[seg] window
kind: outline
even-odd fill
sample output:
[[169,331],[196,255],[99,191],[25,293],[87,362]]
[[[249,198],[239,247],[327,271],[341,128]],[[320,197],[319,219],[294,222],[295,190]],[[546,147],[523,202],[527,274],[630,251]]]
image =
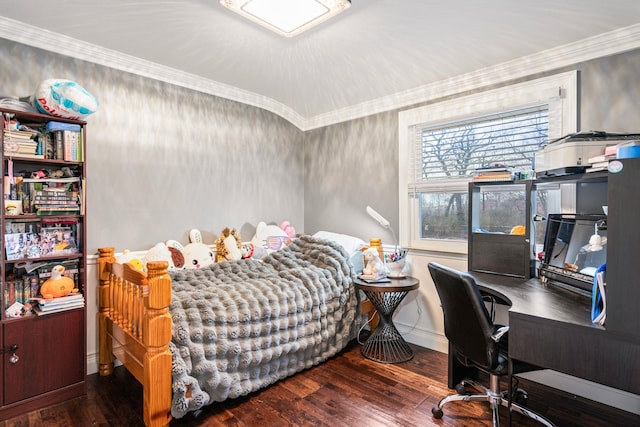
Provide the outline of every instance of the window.
[[500,88],[401,112],[399,118],[400,202],[400,239],[402,245],[411,248],[466,253],[468,226],[468,184],[476,169],[504,164],[527,175],[532,174],[534,153],[547,141],[577,131],[576,93],[577,77],[575,71],[563,74]]

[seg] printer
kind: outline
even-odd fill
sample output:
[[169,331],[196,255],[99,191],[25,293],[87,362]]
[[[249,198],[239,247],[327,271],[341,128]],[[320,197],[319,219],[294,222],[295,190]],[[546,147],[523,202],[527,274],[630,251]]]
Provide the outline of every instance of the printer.
[[599,131],[590,131],[568,135],[550,142],[535,153],[535,166],[536,178],[548,176],[557,176],[584,172],[590,165],[588,159],[603,154],[607,146],[613,146],[633,140],[640,139],[640,134],[626,134],[610,133]]

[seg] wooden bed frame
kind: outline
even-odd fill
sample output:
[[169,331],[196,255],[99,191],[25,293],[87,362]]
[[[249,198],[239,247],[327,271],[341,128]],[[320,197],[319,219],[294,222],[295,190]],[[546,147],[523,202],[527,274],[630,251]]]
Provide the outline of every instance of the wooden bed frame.
[[99,376],[111,375],[116,357],[143,386],[143,410],[144,422],[147,427],[166,426],[171,420],[172,378],[172,358],[169,345],[172,335],[172,322],[168,308],[171,301],[171,279],[168,274],[168,262],[149,262],[147,274],[134,269],[130,264],[117,264],[114,254],[114,248],[100,248],[98,261],[99,265],[99,311],[98,315],[99,337]]
[[[168,345],[172,338],[172,322],[169,312],[172,282],[168,272],[168,262],[148,262],[146,274],[133,268],[129,263],[121,264],[116,263],[114,248],[99,248],[98,268],[99,282],[98,288],[99,306],[98,320],[99,334],[98,340],[99,350],[99,375],[106,376],[113,372],[116,357],[143,386],[143,413],[145,425],[149,427],[166,426],[171,421],[172,385],[172,356]],[[378,322],[377,313],[369,301],[363,301],[361,306],[364,312],[368,313],[370,330],[374,330]]]

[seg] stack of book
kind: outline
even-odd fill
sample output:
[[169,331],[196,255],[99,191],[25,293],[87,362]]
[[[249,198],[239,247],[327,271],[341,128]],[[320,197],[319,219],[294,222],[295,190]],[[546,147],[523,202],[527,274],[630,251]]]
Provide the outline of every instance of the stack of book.
[[511,168],[503,165],[494,165],[494,166],[479,168],[474,171],[473,176],[473,181],[476,182],[509,181],[513,180],[513,172]]
[[62,122],[52,121],[47,123],[46,128],[47,133],[45,139],[45,152],[48,158],[69,161],[83,161],[82,138],[81,125],[68,123]]
[[84,303],[85,303],[83,294],[79,293],[75,293],[67,296],[49,299],[39,298],[32,298],[32,302],[35,302],[34,310],[37,315],[44,315],[84,307]]
[[4,129],[3,145],[4,149],[4,155],[9,156],[26,157],[40,159],[44,158],[40,144],[36,138],[36,134],[30,131]]
[[38,190],[34,190],[33,199],[32,203],[38,215],[56,214],[70,214],[79,213],[80,209],[79,198],[78,192],[73,191],[69,191],[64,187],[49,187]]
[[585,171],[586,173],[601,171],[608,169],[608,165],[610,160],[615,160],[617,147],[615,146],[606,146],[604,153],[596,156],[594,156],[588,159],[589,167]]
[[606,146],[603,153],[589,158],[588,160],[589,166],[586,170],[587,173],[608,170],[609,162],[613,160],[640,156],[640,140],[626,140],[615,145]]

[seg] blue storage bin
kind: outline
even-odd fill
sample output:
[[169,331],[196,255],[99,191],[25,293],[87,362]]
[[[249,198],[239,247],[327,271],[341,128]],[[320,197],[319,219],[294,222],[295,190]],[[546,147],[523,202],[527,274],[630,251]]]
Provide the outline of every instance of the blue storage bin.
[[640,141],[634,141],[621,145],[617,146],[617,158],[620,159],[632,158],[636,158],[640,157]]

